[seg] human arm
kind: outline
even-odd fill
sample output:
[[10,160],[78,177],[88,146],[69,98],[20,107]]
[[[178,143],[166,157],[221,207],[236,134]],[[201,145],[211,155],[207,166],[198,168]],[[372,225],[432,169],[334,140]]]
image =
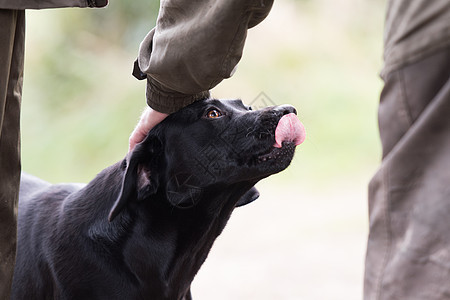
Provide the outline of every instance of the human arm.
[[134,65],[133,75],[139,79],[147,79],[147,90],[146,95],[149,108],[144,111],[138,124],[131,135],[129,141],[129,152],[133,149],[136,144],[143,140],[150,129],[161,121],[168,115],[195,101],[209,96],[209,90],[226,78],[231,77],[241,57],[248,29],[260,23],[268,14],[273,4],[273,0],[204,0],[200,1],[184,0],[162,0],[156,27],[149,32],[140,46],[138,58]]
[[258,24],[267,16],[273,4],[273,0],[162,0],[156,27],[146,36],[140,47],[134,75],[140,79],[147,79],[147,104],[158,112],[171,113],[199,99],[210,96],[208,91],[224,79],[230,77],[241,57],[248,29]]

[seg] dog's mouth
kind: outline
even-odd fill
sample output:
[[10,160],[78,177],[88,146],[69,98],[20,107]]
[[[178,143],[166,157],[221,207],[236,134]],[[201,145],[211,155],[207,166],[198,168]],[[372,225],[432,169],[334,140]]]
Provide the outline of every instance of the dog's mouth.
[[281,158],[288,157],[292,157],[295,151],[296,146],[294,142],[283,142],[281,147],[272,147],[268,152],[261,154],[257,156],[257,162],[260,163],[277,160]]
[[296,146],[297,146],[304,142],[306,135],[305,129],[303,125],[297,117],[295,113],[290,113],[281,117],[275,129],[275,142],[268,150],[258,154],[256,160],[258,164],[267,162],[276,161],[280,164],[283,165],[290,162],[294,154]]

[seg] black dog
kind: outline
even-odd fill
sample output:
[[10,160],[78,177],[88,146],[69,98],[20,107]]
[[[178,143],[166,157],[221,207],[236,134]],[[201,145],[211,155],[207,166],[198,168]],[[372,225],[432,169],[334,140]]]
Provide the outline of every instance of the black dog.
[[293,158],[295,147],[304,138],[304,131],[294,115],[295,109],[290,106],[281,106],[252,111],[239,100],[225,101],[206,99],[193,104],[168,117],[153,129],[126,159],[104,170],[86,186],[71,184],[52,185],[29,175],[23,175],[21,183],[18,228],[18,249],[13,284],[12,299],[122,299],[191,299],[190,288],[191,283],[217,237],[222,231],[234,208],[254,201],[259,195],[254,186],[258,181],[287,167]]

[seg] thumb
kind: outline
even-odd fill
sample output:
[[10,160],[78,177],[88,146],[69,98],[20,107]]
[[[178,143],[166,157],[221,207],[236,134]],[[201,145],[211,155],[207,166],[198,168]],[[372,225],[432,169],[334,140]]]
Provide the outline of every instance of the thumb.
[[168,116],[168,114],[156,111],[149,107],[147,107],[142,114],[140,119],[138,123],[130,136],[129,141],[129,153],[133,150],[136,145],[144,140],[150,130]]

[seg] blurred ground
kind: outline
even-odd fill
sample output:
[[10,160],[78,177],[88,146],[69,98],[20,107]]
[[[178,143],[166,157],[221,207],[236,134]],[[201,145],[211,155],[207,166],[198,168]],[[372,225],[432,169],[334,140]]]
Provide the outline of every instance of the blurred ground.
[[330,187],[320,193],[303,188],[295,189],[287,185],[260,184],[259,189],[262,195],[260,199],[248,206],[236,210],[224,232],[219,238],[193,284],[193,294],[198,299],[302,299],[313,300],[332,299],[341,300],[362,299],[362,281],[366,231],[365,197],[364,180],[352,184],[344,183]]
[[[236,74],[213,90],[213,95],[219,98],[240,98],[256,107],[266,104],[291,104],[297,107],[308,134],[306,142],[299,146],[291,168],[258,184],[262,197],[250,205],[237,209],[195,280],[192,288],[195,299],[248,299],[349,300],[362,298],[363,267],[367,229],[367,184],[376,169],[380,154],[376,122],[377,102],[381,86],[378,76],[381,66],[383,3],[360,0],[277,0],[269,17],[257,27],[250,30],[243,57]],[[87,182],[102,169],[124,157],[127,150],[127,140],[145,104],[145,83],[136,81],[130,74],[140,41],[153,24],[158,1],[138,0],[131,2],[112,1],[108,9],[96,10],[69,9],[27,12],[28,22],[22,125],[23,170],[53,182]]]

